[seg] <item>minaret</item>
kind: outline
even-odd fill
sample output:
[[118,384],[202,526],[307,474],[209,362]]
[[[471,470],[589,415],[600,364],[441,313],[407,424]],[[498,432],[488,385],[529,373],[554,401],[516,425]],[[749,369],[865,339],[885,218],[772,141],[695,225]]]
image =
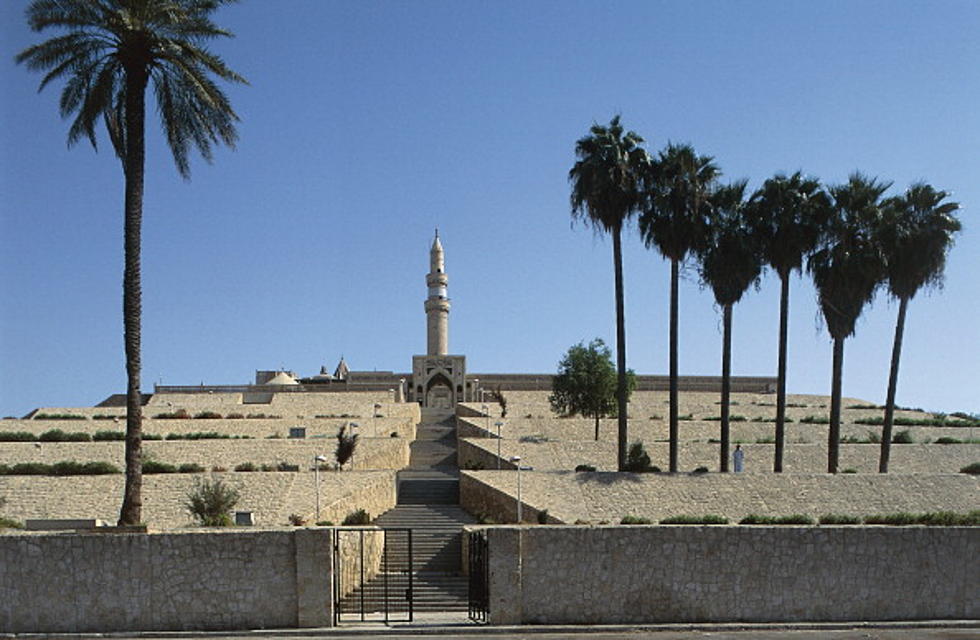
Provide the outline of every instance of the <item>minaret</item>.
[[443,249],[436,228],[435,237],[430,252],[430,271],[426,277],[428,296],[424,305],[427,317],[427,356],[443,356],[448,354],[448,315],[450,307],[450,302],[447,296],[448,277],[445,272]]

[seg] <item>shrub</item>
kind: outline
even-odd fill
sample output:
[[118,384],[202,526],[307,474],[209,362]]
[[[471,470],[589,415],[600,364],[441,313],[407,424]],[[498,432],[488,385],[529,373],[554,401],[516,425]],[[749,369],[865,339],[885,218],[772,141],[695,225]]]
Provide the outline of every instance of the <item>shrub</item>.
[[698,516],[684,515],[672,516],[661,520],[659,524],[690,525],[724,525],[729,523],[729,520],[723,516],[708,514],[709,515]]
[[830,420],[828,416],[807,415],[799,421],[802,423],[809,424],[829,424]]
[[644,449],[642,441],[639,440],[630,445],[624,470],[632,472],[650,472],[652,468],[650,457]]
[[91,441],[91,437],[88,433],[78,432],[67,433],[60,429],[52,429],[42,433],[38,436],[38,440],[42,442],[86,442]]
[[369,514],[363,509],[359,509],[348,514],[344,519],[341,526],[362,526],[371,524],[371,519]]
[[961,440],[956,438],[943,436],[936,439],[935,442],[937,444],[961,444],[964,442]]
[[695,420],[693,414],[686,414],[688,415],[678,416],[678,420],[681,421],[691,421]]
[[159,434],[144,433],[141,437],[145,441],[158,441],[163,440],[163,436]]
[[588,464],[580,464],[575,467],[574,472],[596,472],[596,467]]
[[316,526],[334,526],[334,522],[327,520],[316,521]]
[[545,509],[538,512],[537,517],[537,522],[543,525],[548,524],[549,511]]
[[841,471],[841,473],[846,474],[856,474],[858,471],[854,468],[846,468]]
[[739,524],[750,525],[810,525],[814,524],[813,518],[804,514],[796,514],[785,516],[766,516],[754,514],[750,514],[741,520]]
[[282,461],[276,465],[276,470],[282,472],[298,472],[300,469],[299,465],[295,464],[292,464]]
[[226,419],[244,419],[244,415],[240,413],[234,412],[226,415]]
[[120,473],[120,469],[108,462],[88,462],[82,463],[74,461],[62,461],[51,464],[50,471],[50,475],[59,476],[92,475],[100,475]]
[[153,474],[176,473],[178,472],[178,468],[172,464],[163,462],[153,459],[144,459],[143,464],[143,474]]
[[125,440],[125,431],[99,430],[92,437],[92,441],[121,441]]
[[156,419],[188,419],[192,416],[184,409],[180,409],[172,412],[166,412],[157,414],[153,417]]
[[183,463],[178,466],[177,471],[180,473],[201,473],[207,471],[203,466],[196,463]]
[[776,442],[774,436],[765,436],[756,439],[755,444],[772,444]]
[[855,404],[853,405],[849,405],[845,408],[850,409],[880,409],[884,408],[874,404]]
[[914,440],[909,430],[903,430],[895,433],[892,438],[892,442],[896,444],[910,444],[914,442]]
[[399,438],[400,436],[398,432],[397,431],[393,431],[390,433],[390,437],[393,438]]
[[705,474],[709,472],[708,468],[704,466],[700,466],[695,469],[692,473],[695,474]]
[[916,524],[917,517],[913,514],[905,512],[900,512],[889,514],[878,514],[865,517],[865,524],[901,526]]
[[237,503],[240,496],[237,490],[224,484],[220,479],[198,481],[196,487],[187,494],[184,505],[188,512],[203,526],[232,526],[231,512]]
[[85,420],[88,418],[84,415],[68,414],[52,414],[40,413],[35,415],[33,419],[38,420]]
[[42,463],[29,462],[31,463],[18,463],[6,468],[6,475],[50,475],[50,466]]
[[965,473],[969,474],[976,475],[980,474],[980,462],[976,462],[963,467],[960,470],[961,473]]
[[252,472],[259,471],[259,467],[251,462],[246,462],[235,466],[233,470],[240,472]]
[[4,517],[0,517],[0,529],[10,528],[19,529],[23,528],[23,524],[15,520],[8,518]]
[[125,418],[125,415],[101,414],[96,414],[92,416],[92,420],[120,420]]
[[211,411],[202,411],[194,415],[194,419],[221,419],[222,415],[218,413]]
[[839,514],[824,514],[819,517],[819,524],[824,525],[854,525],[861,524],[861,517]]
[[31,442],[35,440],[35,436],[31,433],[27,432],[14,432],[6,431],[4,432],[0,432],[0,442]]
[[298,514],[293,513],[288,516],[289,523],[294,526],[305,526],[307,523],[306,519],[302,516]]
[[652,521],[648,518],[628,515],[621,518],[620,524],[625,525],[633,525],[652,524]]
[[342,425],[337,435],[337,446],[335,452],[335,458],[340,468],[353,457],[358,442],[359,434],[346,434],[347,425]]

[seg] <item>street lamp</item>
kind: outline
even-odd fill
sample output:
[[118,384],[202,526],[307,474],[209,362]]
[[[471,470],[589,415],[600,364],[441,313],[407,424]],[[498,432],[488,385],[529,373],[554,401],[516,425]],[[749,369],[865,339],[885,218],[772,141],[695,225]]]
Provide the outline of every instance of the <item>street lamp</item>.
[[497,446],[497,469],[500,470],[501,468],[501,429],[503,425],[503,421],[498,421],[494,424],[497,428],[497,437],[498,441]]
[[482,404],[481,406],[482,412],[486,419],[486,431],[489,432],[489,422],[490,418],[489,413],[489,408],[487,404]]
[[522,521],[522,510],[521,487],[521,464],[520,466],[521,456],[514,456],[509,459],[516,465],[517,473],[517,522],[519,525]]
[[316,500],[316,517],[315,522],[319,522],[320,518],[320,490],[319,469],[320,463],[328,461],[326,457],[322,455],[316,455],[314,458],[315,486]]
[[374,412],[372,420],[372,426],[373,424],[372,430],[375,437],[377,437],[378,433],[377,426],[377,419],[379,416],[379,411],[382,406],[380,403],[374,403]]

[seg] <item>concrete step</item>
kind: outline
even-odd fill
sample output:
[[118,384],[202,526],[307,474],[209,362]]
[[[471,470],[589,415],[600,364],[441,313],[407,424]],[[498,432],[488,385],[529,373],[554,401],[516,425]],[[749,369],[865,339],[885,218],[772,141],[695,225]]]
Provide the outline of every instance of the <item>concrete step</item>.
[[[419,572],[412,575],[411,587],[413,610],[418,611],[449,611],[466,610],[468,603],[468,580],[465,576]],[[386,575],[380,574],[341,600],[341,614],[353,614],[360,613],[363,607],[364,613],[384,611],[387,599],[388,612],[407,611],[408,605],[407,596],[409,581],[407,574],[390,572]]]

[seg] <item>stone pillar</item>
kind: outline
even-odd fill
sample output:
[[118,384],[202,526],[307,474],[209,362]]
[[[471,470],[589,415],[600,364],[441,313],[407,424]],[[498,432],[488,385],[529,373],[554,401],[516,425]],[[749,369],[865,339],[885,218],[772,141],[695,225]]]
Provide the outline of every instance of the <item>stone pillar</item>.
[[489,624],[494,625],[519,625],[523,623],[523,600],[521,566],[521,542],[522,532],[520,527],[492,527],[487,529],[489,561]]

